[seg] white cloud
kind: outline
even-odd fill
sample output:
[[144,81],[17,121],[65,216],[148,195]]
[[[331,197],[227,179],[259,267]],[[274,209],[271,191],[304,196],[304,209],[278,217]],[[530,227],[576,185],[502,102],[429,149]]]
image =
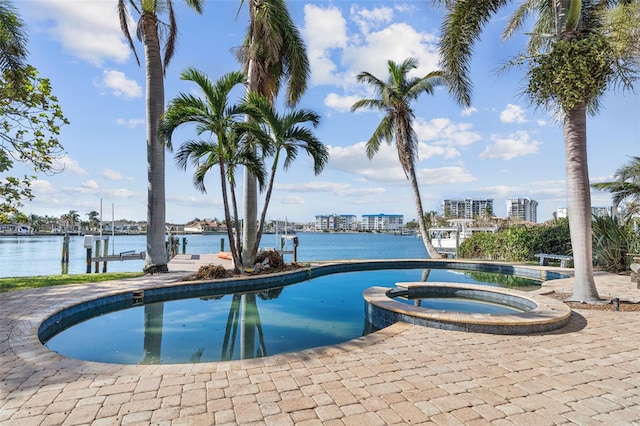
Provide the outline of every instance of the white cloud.
[[419,184],[424,186],[431,185],[453,184],[466,183],[476,181],[477,179],[462,167],[441,167],[443,168],[427,169],[418,169],[417,172]]
[[[106,61],[124,62],[129,58],[130,48],[123,38],[119,23],[115,1],[90,1],[84,2],[49,0],[34,0],[20,4],[26,8],[25,12],[35,18],[41,26],[39,30],[50,34],[52,38],[60,43],[66,52],[96,66],[100,66]],[[130,26],[135,32],[135,23],[131,22]]]
[[472,125],[468,123],[460,123],[456,124],[446,118],[438,118],[428,121],[418,118],[414,124],[414,128],[420,141],[429,142],[438,145],[466,147],[482,139],[480,134],[472,130]]
[[31,182],[31,188],[33,192],[36,196],[41,195],[45,195],[54,194],[56,191],[55,187],[49,182],[44,180],[37,179]]
[[109,89],[113,95],[127,99],[137,98],[142,96],[142,89],[135,80],[129,80],[123,72],[112,70],[103,70],[103,75],[102,79],[96,81],[95,84],[97,87]]
[[115,181],[122,180],[131,180],[131,178],[128,178],[120,172],[110,169],[105,169],[101,171],[101,176],[109,180]]
[[89,180],[84,182],[83,182],[78,186],[68,186],[63,188],[63,192],[70,194],[96,194],[100,193],[98,184],[93,180]]
[[461,116],[466,117],[470,116],[478,111],[477,108],[473,107],[469,107],[464,109],[461,111]]
[[480,158],[485,159],[498,158],[506,160],[510,160],[519,156],[534,154],[538,151],[541,142],[534,140],[530,140],[529,134],[524,131],[519,131],[504,138],[497,135],[491,135],[492,144],[485,149],[480,155]]
[[311,71],[311,83],[315,85],[326,84],[334,84],[340,82],[336,74],[337,67],[331,56],[332,49],[336,49],[345,47],[347,43],[347,38],[346,21],[338,8],[332,6],[325,9],[308,3],[304,8],[305,21],[305,25],[302,31],[306,42]]
[[506,108],[500,113],[500,118],[501,122],[506,123],[526,123],[527,121],[525,117],[524,110],[520,106],[512,104],[508,104]]
[[322,192],[333,193],[342,192],[351,187],[351,185],[346,183],[319,181],[311,181],[311,182],[291,184],[275,184],[276,189],[289,192],[296,192],[300,193],[305,192]]
[[437,38],[434,34],[419,32],[406,23],[393,23],[385,27],[393,17],[393,10],[387,7],[368,9],[356,6],[351,9],[350,19],[358,23],[359,31],[353,34],[347,33],[347,22],[341,10],[334,6],[323,8],[312,5],[305,5],[305,23],[302,31],[307,45],[311,69],[311,84],[316,85],[331,84],[344,87],[356,87],[355,75],[365,70],[377,76],[384,76],[387,72],[387,63],[389,59],[400,62],[409,57],[417,58],[419,67],[409,74],[413,76],[423,75],[437,68],[439,60],[437,45]]
[[303,198],[299,196],[295,196],[290,195],[286,196],[283,196],[278,198],[278,202],[282,204],[289,205],[300,205],[305,204],[305,202]]
[[361,8],[355,3],[351,8],[350,12],[351,18],[358,26],[363,35],[365,36],[370,33],[372,27],[377,28],[384,24],[387,24],[393,20],[393,9],[388,7],[382,7],[370,9]]
[[145,123],[144,119],[131,118],[129,119],[120,118],[116,119],[116,124],[122,126],[129,128],[135,128]]
[[67,156],[61,158],[53,160],[53,167],[55,170],[73,173],[77,175],[86,175],[87,173],[85,169],[80,166],[76,160],[74,160]]
[[[387,65],[388,60],[392,60],[398,63],[409,57],[417,58],[418,68],[409,73],[410,76],[423,76],[429,72],[437,69],[439,60],[436,35],[419,32],[409,25],[404,23],[394,23],[381,30],[368,34],[363,42],[351,43],[344,51],[342,61],[350,70],[347,77],[354,75],[362,71],[367,71],[381,78],[388,74]],[[403,43],[397,43],[400,39]]]
[[[387,191],[381,187],[357,187],[349,183],[340,182],[318,181],[296,184],[276,184],[275,188],[279,191],[290,193],[277,199],[279,203],[291,205],[296,205],[307,204],[302,197],[292,194],[299,193],[328,194],[332,197],[346,197],[352,199],[361,199],[372,196],[377,196]],[[365,185],[371,183],[365,179],[362,181]],[[312,199],[318,197],[314,196]]]
[[351,106],[361,98],[357,96],[341,96],[335,93],[331,93],[324,98],[324,104],[328,107],[340,112],[346,112],[350,111]]

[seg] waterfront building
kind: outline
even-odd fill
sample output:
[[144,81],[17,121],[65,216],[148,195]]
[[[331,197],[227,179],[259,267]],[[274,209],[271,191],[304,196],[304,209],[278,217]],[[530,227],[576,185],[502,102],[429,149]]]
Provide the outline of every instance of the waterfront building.
[[518,198],[509,198],[506,200],[507,212],[507,217],[514,219],[535,223],[537,222],[537,210],[538,202],[528,197],[520,197]]
[[464,198],[462,199],[444,199],[442,205],[442,211],[445,218],[473,219],[477,217],[482,217],[487,215],[487,212],[493,212],[493,199],[478,199]]
[[386,214],[366,214],[361,216],[361,229],[365,231],[401,231],[403,227],[404,215]]
[[[605,216],[613,217],[613,207],[609,206],[610,207],[598,206],[591,206],[591,212],[593,216],[600,217],[607,217]],[[568,218],[568,213],[566,207],[561,207],[556,210],[556,218]],[[622,214],[621,213],[624,209],[618,208],[618,214]]]
[[358,224],[356,215],[333,214],[331,215],[315,215],[315,231],[356,231],[358,228]]

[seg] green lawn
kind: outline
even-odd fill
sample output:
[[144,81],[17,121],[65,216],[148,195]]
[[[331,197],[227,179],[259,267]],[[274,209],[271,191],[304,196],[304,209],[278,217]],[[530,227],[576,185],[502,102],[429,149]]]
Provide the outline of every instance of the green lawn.
[[40,276],[18,277],[0,278],[0,292],[4,292],[45,287],[63,285],[98,282],[112,280],[124,279],[142,276],[143,272],[124,272],[120,273],[81,274],[63,275],[54,275]]

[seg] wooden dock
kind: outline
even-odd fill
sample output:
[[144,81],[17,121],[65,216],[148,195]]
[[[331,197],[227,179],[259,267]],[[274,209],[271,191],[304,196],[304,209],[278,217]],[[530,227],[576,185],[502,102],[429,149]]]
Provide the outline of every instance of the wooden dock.
[[115,261],[136,260],[145,259],[145,252],[138,252],[140,253],[132,252],[123,252],[118,254],[94,257],[91,258],[91,262],[104,262]]

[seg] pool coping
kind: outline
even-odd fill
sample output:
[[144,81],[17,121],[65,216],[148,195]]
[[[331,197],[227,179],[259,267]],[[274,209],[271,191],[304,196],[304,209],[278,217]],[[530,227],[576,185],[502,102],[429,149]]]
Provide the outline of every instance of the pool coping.
[[399,321],[419,325],[449,330],[495,334],[528,334],[553,331],[563,327],[570,321],[571,309],[565,303],[540,294],[520,291],[512,289],[461,283],[433,282],[406,282],[396,283],[397,287],[408,289],[410,293],[421,288],[450,288],[474,292],[495,294],[508,298],[520,299],[530,303],[534,308],[521,313],[505,314],[486,314],[455,312],[430,309],[406,304],[393,299],[387,295],[392,289],[381,287],[371,287],[362,294],[366,302],[366,318],[375,326],[381,328]]

